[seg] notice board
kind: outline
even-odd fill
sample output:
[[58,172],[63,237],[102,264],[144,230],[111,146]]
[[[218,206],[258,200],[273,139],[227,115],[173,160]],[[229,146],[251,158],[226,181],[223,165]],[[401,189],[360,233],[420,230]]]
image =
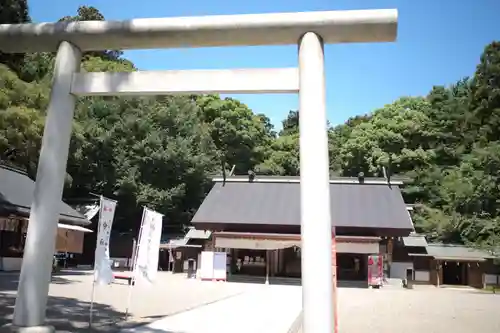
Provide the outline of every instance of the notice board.
[[212,280],[213,278],[213,274],[214,252],[210,251],[203,251],[202,253],[201,251],[200,262],[200,267],[199,274],[201,279],[204,280]]
[[220,280],[226,280],[227,270],[227,253],[225,252],[215,252],[214,254],[213,267],[213,279]]
[[226,280],[227,274],[227,254],[224,252],[202,251],[200,258],[200,266],[199,275],[202,280]]

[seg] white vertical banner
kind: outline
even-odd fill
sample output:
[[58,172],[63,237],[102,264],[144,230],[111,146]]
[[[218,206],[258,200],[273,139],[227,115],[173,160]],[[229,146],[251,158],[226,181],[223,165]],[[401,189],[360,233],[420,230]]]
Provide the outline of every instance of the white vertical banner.
[[116,207],[116,202],[101,196],[100,205],[100,212],[98,226],[98,230],[95,254],[94,275],[94,280],[97,284],[102,285],[110,284],[113,280],[113,274],[111,264],[109,249],[110,236]]
[[158,269],[159,253],[162,230],[163,215],[147,208],[144,208],[143,220],[139,239],[134,272],[135,279],[139,282],[145,281],[150,284],[153,283],[156,277]]

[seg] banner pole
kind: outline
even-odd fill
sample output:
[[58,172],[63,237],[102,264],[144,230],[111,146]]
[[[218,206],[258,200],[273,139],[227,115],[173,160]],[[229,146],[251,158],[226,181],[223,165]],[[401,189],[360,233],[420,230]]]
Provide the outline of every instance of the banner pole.
[[92,326],[93,312],[93,307],[95,292],[95,276],[93,275],[92,291],[91,294],[90,309],[89,324],[89,328],[93,327]]
[[[95,275],[96,271],[95,256],[94,257],[94,261],[92,279],[92,285],[91,298],[90,305],[89,324],[89,328],[93,327],[92,326],[93,314],[93,307],[95,292],[95,281],[96,283]],[[97,238],[99,234],[101,226],[100,220],[100,216],[99,218],[97,231],[96,238],[96,249],[97,247]],[[100,199],[100,206],[99,213],[101,217],[103,204],[102,205],[103,200],[103,196],[101,194]]]
[[127,321],[128,320],[129,310],[131,304],[132,292],[133,286],[135,285],[136,275],[136,271],[137,259],[142,236],[142,232],[144,223],[144,219],[147,207],[143,207],[143,211],[140,228],[139,230],[139,234],[137,238],[138,239],[134,253],[133,257],[132,268],[132,273],[128,291],[127,303],[125,317],[125,321]]

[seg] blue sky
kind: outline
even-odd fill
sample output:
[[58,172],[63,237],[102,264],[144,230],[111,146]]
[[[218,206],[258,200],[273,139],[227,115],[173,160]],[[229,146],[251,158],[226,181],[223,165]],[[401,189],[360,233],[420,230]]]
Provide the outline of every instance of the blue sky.
[[[500,1],[496,0],[327,0],[255,0],[251,1],[219,0],[183,0],[179,1],[159,0],[49,0],[29,0],[31,17],[36,22],[53,21],[67,15],[75,15],[78,5],[90,5],[99,9],[107,19],[119,20],[132,18],[281,12],[328,10],[369,9],[397,8],[399,12],[398,40],[392,43],[350,44],[327,45],[325,49],[327,76],[327,106],[328,118],[332,124],[342,123],[351,116],[368,113],[403,96],[425,95],[434,85],[448,85],[463,77],[472,75],[484,46],[493,40],[500,40],[500,22],[497,17],[500,12]],[[136,64],[138,68],[146,70],[161,69],[201,69],[279,67],[297,66],[297,46],[271,47],[220,48],[169,50],[145,50],[126,52],[125,56]],[[264,113],[278,126],[289,110],[298,108],[297,95],[234,95],[257,113]]]

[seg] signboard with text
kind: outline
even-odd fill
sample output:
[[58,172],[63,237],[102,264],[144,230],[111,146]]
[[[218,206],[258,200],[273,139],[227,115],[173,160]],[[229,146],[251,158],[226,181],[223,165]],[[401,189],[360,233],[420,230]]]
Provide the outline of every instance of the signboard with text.
[[100,213],[99,217],[97,239],[95,253],[94,276],[94,281],[98,284],[109,284],[114,280],[111,264],[109,249],[109,245],[112,226],[116,207],[116,202],[103,197],[101,197],[100,206]]
[[135,267],[135,278],[139,281],[144,281],[148,283],[153,283],[156,277],[158,269],[159,253],[160,244],[162,231],[163,215],[150,209],[145,208],[141,231],[139,237],[138,252]]

